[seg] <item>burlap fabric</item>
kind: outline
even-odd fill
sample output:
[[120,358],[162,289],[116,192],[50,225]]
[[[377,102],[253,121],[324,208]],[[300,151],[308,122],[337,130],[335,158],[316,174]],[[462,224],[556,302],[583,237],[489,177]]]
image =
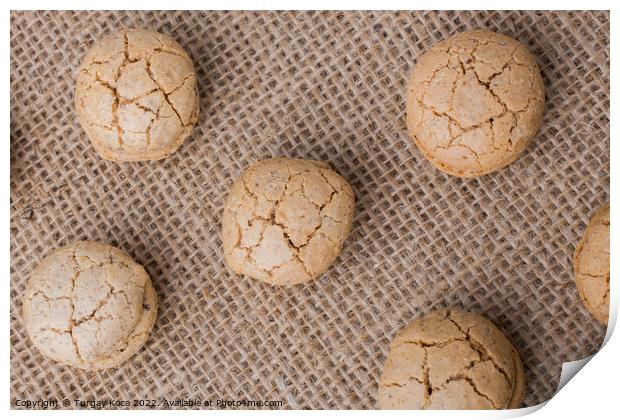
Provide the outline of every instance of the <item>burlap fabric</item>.
[[[455,305],[486,315],[505,332],[523,357],[527,383],[526,406],[548,400],[557,386],[562,363],[590,355],[601,346],[605,330],[583,309],[573,284],[572,253],[593,210],[609,198],[609,13],[579,12],[319,12],[190,12],[168,13],[136,12],[14,12],[11,25],[11,399],[63,398],[176,398],[282,400],[284,408],[375,408],[378,381],[391,339],[411,319],[434,308]],[[476,27],[486,27],[518,38],[536,55],[544,77],[547,99],[543,129],[521,157],[505,170],[476,180],[462,180],[437,172],[410,142],[406,131],[404,95],[406,79],[420,52],[455,32]],[[279,288],[233,275],[222,260],[219,217],[230,185],[248,164],[273,155],[324,160],[352,183],[357,200],[353,231],[335,265],[318,280],[295,288]],[[35,264],[52,249],[76,239],[100,240],[119,246],[147,268],[160,298],[160,310],[152,336],[143,350],[119,369],[88,373],[47,361],[28,341],[21,318],[22,292]],[[186,48],[197,66],[201,110],[197,127],[178,152],[161,162],[117,164],[99,158],[80,127],[73,104],[74,79],[83,54],[94,41],[121,27],[143,27],[170,34]]]

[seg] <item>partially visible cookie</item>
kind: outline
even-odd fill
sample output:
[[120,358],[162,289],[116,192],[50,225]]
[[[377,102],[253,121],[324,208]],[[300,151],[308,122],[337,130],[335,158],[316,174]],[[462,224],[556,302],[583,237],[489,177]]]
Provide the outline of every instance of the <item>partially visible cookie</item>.
[[419,57],[409,80],[406,94],[407,124],[410,135],[424,156],[437,168],[449,174],[461,177],[476,177],[498,170],[515,160],[539,130],[542,120],[544,105],[544,87],[538,66],[534,58],[522,44],[508,36],[485,30],[474,30],[457,34],[435,45]]
[[58,362],[79,368],[98,370],[114,367],[124,362],[136,353],[147,340],[155,322],[157,310],[157,298],[149,277],[144,268],[122,251],[112,246],[96,242],[85,241],[58,248],[42,260],[30,278],[26,289],[23,305],[24,323],[31,340],[44,355]]
[[583,236],[576,249],[574,257],[575,283],[580,297],[588,311],[601,323],[607,324],[609,313],[610,269],[610,206],[608,202],[599,208],[593,216]]
[[521,403],[524,392],[524,375],[521,361],[517,352],[501,331],[485,318],[479,315],[454,309],[432,312],[421,318],[412,322],[398,333],[391,345],[379,386],[378,402],[381,409],[496,409],[517,408]]
[[177,150],[191,131],[197,120],[199,103],[196,82],[196,76],[191,59],[181,46],[171,38],[157,32],[139,29],[124,29],[98,41],[87,53],[79,69],[76,82],[75,103],[80,122],[98,153],[105,159],[117,161],[137,161],[162,159]]
[[321,275],[336,259],[350,231],[354,212],[354,193],[348,182],[324,163],[315,161],[283,158],[262,160],[249,167],[233,185],[225,205],[222,222],[222,237],[224,254],[227,263],[234,272],[276,285],[292,285],[308,281]]

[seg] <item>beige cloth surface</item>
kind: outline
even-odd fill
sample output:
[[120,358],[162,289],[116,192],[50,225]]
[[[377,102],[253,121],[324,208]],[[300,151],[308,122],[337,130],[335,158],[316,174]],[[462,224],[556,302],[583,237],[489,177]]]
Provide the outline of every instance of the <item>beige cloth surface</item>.
[[[486,315],[508,336],[523,359],[527,383],[525,405],[540,403],[551,396],[557,385],[562,362],[589,356],[601,346],[605,331],[583,308],[573,284],[572,254],[594,209],[609,199],[609,12],[167,12],[12,12],[11,27],[11,405],[17,399],[174,398],[282,400],[284,408],[376,408],[377,385],[392,337],[411,319],[436,308],[452,305]],[[492,29],[519,39],[536,55],[545,83],[547,99],[543,129],[519,159],[503,171],[474,180],[461,180],[436,171],[409,141],[405,125],[405,83],[419,53],[457,31],[477,27]],[[220,217],[229,186],[248,164],[273,155],[325,160],[352,184],[357,200],[353,231],[336,263],[318,280],[292,288],[280,288],[236,276],[224,265],[220,236]],[[119,247],[145,266],[159,295],[160,309],[154,330],[144,349],[118,369],[93,373],[65,367],[45,359],[28,340],[21,317],[22,293],[35,265],[52,249],[79,239],[100,240]],[[177,153],[160,162],[118,164],[100,159],[79,125],[73,104],[74,79],[82,56],[94,41],[121,27],[142,27],[170,34],[190,53],[197,68],[201,110],[196,128]]]

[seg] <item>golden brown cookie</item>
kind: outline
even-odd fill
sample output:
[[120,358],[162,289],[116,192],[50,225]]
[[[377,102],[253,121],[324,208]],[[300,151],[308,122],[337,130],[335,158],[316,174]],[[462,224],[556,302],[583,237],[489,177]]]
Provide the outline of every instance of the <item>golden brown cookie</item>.
[[600,323],[607,324],[609,313],[610,269],[610,207],[608,203],[599,208],[593,216],[583,236],[576,249],[574,257],[575,283],[581,299],[588,310]]
[[30,278],[27,286],[23,303],[24,322],[29,336],[37,348],[46,356],[58,362],[79,368],[99,370],[117,366],[133,356],[147,340],[155,322],[157,310],[157,300],[150,278],[142,266],[133,261],[129,256],[117,248],[97,242],[83,241],[56,249],[44,258]]
[[475,30],[460,33],[437,44],[420,56],[408,82],[406,97],[407,123],[409,133],[424,156],[437,168],[451,175],[472,178],[498,170],[515,160],[538,131],[542,121],[544,105],[544,86],[536,61],[523,45],[510,37],[486,30]]
[[325,164],[316,161],[282,158],[262,160],[248,168],[234,184],[225,205],[222,223],[222,242],[226,261],[234,272],[277,285],[291,285],[301,283],[318,277],[334,262],[350,232],[354,211],[354,195],[349,183]]
[[162,159],[177,150],[191,131],[197,120],[199,102],[197,92],[195,71],[191,59],[181,46],[169,37],[160,33],[139,29],[124,29],[101,40],[88,51],[79,69],[76,83],[75,104],[82,125],[98,153],[105,159],[117,161],[137,161]]
[[399,332],[391,345],[379,386],[378,402],[381,409],[494,409],[517,408],[521,403],[524,392],[524,373],[519,355],[501,331],[485,318],[479,315],[454,309],[433,312],[411,323]]

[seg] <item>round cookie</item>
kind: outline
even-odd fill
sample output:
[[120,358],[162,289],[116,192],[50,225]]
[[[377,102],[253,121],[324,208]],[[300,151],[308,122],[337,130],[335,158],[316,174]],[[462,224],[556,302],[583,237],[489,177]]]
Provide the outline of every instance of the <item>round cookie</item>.
[[124,29],[100,40],[87,53],[79,69],[76,82],[75,103],[80,122],[98,153],[104,158],[118,162],[129,161],[158,160],[166,157],[177,150],[191,131],[197,120],[199,101],[197,93],[196,76],[191,59],[179,44],[166,35],[141,29]]
[[601,323],[607,324],[609,313],[610,269],[610,207],[608,203],[599,208],[593,216],[583,236],[576,249],[574,257],[575,283],[580,297],[588,311]]
[[276,285],[291,285],[301,283],[318,277],[332,264],[340,252],[344,241],[350,233],[354,209],[354,195],[349,183],[324,163],[315,161],[283,158],[262,160],[248,168],[234,184],[225,205],[222,223],[222,240],[226,262],[235,273],[244,275]]
[[420,56],[408,82],[406,97],[407,125],[410,135],[424,156],[437,168],[451,175],[470,178],[481,176],[506,166],[517,158],[537,132],[542,122],[545,96],[543,82],[536,61],[523,45],[510,37],[486,30],[474,30],[457,34],[437,44]]
[[519,355],[501,331],[485,318],[479,315],[454,309],[433,312],[412,322],[398,333],[391,345],[379,386],[378,402],[381,409],[494,409],[517,408],[521,403],[524,392],[524,373]]
[[147,340],[154,325],[157,311],[157,298],[149,277],[145,269],[122,251],[114,247],[97,242],[83,241],[56,249],[43,259],[30,278],[26,289],[23,307],[24,322],[29,336],[37,348],[46,356],[58,362],[84,369],[100,370],[117,366],[133,356]]

